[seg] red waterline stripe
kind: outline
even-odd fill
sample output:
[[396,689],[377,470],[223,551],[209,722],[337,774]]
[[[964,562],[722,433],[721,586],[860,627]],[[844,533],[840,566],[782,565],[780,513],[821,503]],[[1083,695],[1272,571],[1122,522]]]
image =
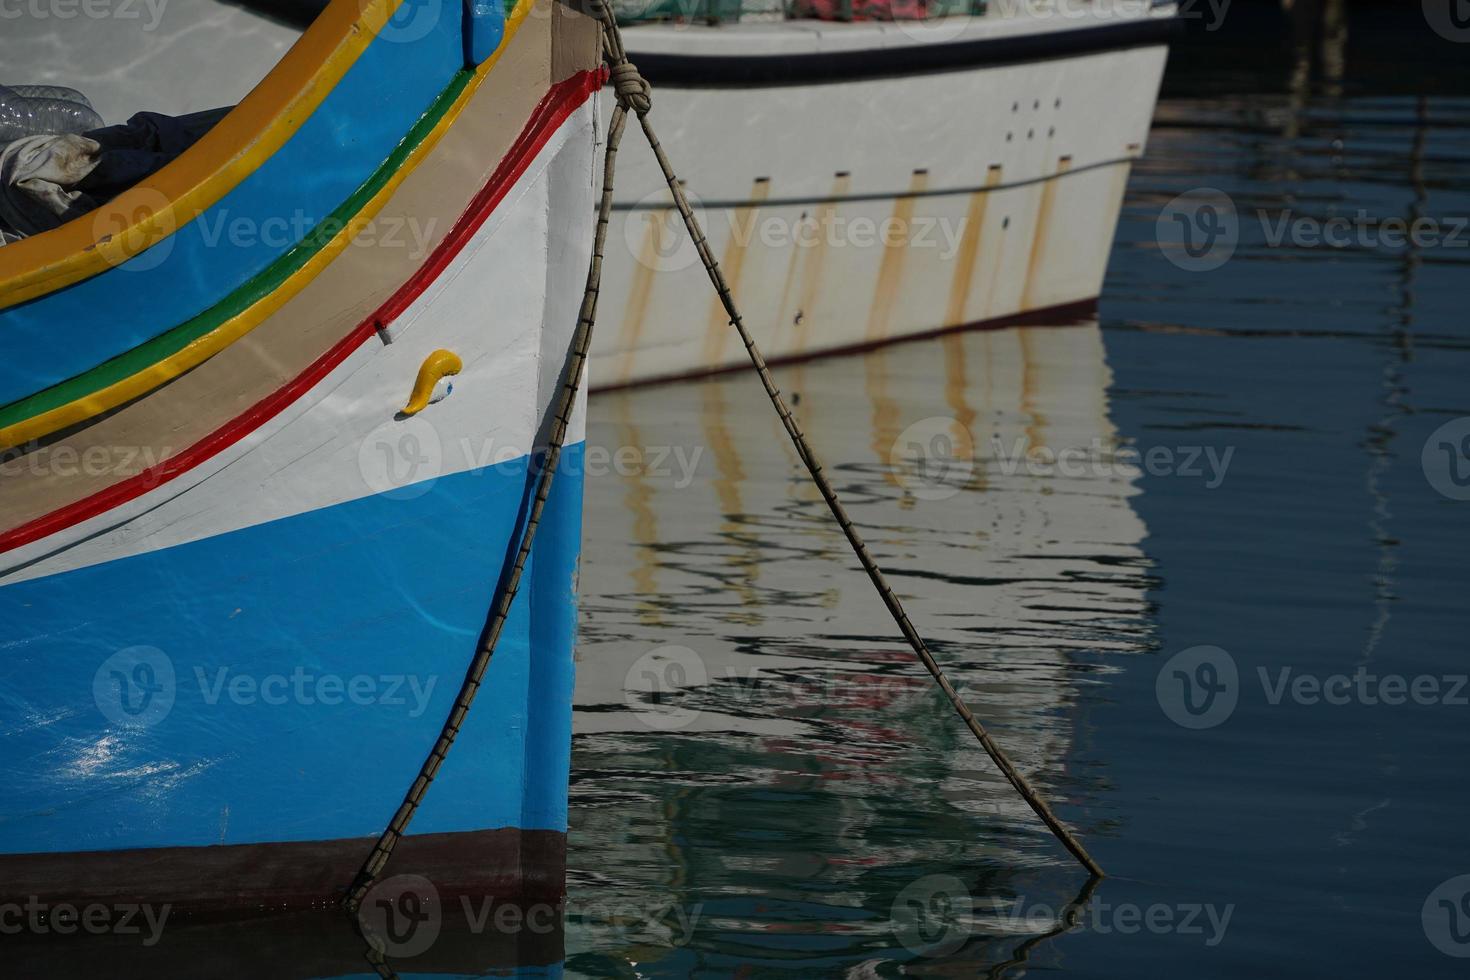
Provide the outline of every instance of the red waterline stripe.
[[433,283],[489,217],[563,123],[605,84],[606,68],[580,72],[552,86],[540,102],[510,150],[447,235],[412,277],[378,308],[297,377],[226,424],[168,460],[83,499],[0,534],[0,554],[26,545],[120,506],[168,482],[230,447],[282,412],[345,361],[350,354],[396,318]]

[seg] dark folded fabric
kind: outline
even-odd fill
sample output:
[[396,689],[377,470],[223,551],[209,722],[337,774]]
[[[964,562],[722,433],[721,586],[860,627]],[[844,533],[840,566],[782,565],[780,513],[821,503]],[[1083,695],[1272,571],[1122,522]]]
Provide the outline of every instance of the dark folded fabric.
[[97,165],[76,187],[100,202],[109,200],[157,171],[181,154],[212,128],[233,107],[226,107],[173,117],[151,112],[136,113],[124,124],[89,131],[85,135],[101,144],[102,151]]

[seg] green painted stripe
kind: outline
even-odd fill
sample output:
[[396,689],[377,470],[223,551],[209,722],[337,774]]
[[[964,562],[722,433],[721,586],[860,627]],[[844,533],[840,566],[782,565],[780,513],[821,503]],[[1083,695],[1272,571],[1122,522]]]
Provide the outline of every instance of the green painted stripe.
[[385,160],[351,196],[288,251],[224,298],[221,302],[167,332],[70,379],[0,408],[0,427],[8,426],[90,395],[166,359],[263,299],[299,270],[337,234],[395,174],[412,151],[428,136],[473,78],[474,71],[461,69]]

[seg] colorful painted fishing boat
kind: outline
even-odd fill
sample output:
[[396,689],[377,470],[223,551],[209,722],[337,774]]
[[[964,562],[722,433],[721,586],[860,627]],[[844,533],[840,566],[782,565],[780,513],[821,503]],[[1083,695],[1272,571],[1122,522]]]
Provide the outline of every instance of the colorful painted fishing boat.
[[[754,13],[739,14],[740,4],[630,3],[617,6],[622,18],[687,16],[631,25],[623,32],[629,56],[653,85],[658,131],[697,205],[715,254],[768,361],[788,360],[968,326],[1071,320],[1089,313],[1099,292],[1131,165],[1144,150],[1176,14],[1173,4],[993,1],[976,5],[979,15],[934,16],[944,4],[847,4],[846,16],[891,18],[842,21],[810,19],[820,4],[797,5],[798,20],[783,17],[781,5],[753,1]],[[627,152],[619,159],[617,208],[608,261],[590,377],[598,388],[740,367],[747,357],[710,290],[657,167],[647,152]]]
[[[257,88],[181,157],[95,213],[0,249],[0,623],[0,901],[112,908],[148,900],[199,913],[305,906],[341,898],[440,732],[475,649],[506,556],[522,534],[531,468],[567,356],[591,251],[600,42],[598,23],[560,3],[516,4],[334,0]],[[578,417],[519,594],[473,712],[387,871],[424,875],[446,900],[456,892],[555,899],[563,885],[580,500]]]

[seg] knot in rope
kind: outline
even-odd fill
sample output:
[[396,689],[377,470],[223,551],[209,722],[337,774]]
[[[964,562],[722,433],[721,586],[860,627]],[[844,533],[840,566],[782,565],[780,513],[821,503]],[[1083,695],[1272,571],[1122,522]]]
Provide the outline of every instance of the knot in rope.
[[607,0],[591,0],[591,13],[603,25],[603,49],[604,59],[610,69],[610,76],[619,106],[626,112],[633,112],[643,118],[651,109],[651,87],[628,58],[616,16]]
[[625,110],[634,112],[641,116],[651,109],[651,87],[639,72],[636,66],[624,56],[622,60],[610,66],[610,75],[618,102]]

